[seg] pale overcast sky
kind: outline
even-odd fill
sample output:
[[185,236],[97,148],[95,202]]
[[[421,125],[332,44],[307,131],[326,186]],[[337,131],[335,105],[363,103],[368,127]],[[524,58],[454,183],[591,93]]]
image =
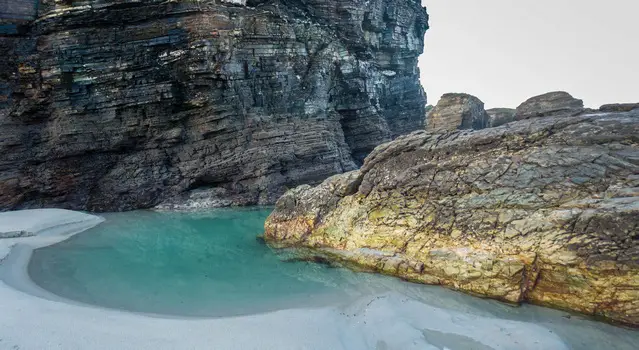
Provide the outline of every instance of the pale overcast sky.
[[430,28],[426,35],[426,50],[420,59],[421,79],[430,104],[435,104],[442,94],[448,92],[466,92],[477,96],[485,102],[486,108],[501,107],[514,107],[528,98],[548,91],[563,90],[584,101],[587,107],[598,107],[603,103],[624,102],[639,102],[639,0],[422,0],[430,15]]

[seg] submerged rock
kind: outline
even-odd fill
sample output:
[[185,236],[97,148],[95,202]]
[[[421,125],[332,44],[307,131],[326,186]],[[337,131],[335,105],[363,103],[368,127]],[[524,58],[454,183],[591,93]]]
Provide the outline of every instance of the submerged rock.
[[511,123],[508,128],[490,128],[477,131],[458,131],[439,134],[416,132],[377,147],[368,157],[360,170],[332,177],[315,187],[301,186],[282,195],[265,226],[265,238],[274,246],[313,248],[322,256],[417,282],[442,285],[469,293],[515,303],[524,301],[600,316],[613,321],[639,326],[639,109],[632,112],[536,118]]
[[422,51],[428,16],[417,0],[327,0],[293,1],[274,0],[174,1],[155,0],[126,2],[110,0],[30,2],[7,0],[11,12],[0,27],[0,62],[0,210],[49,206],[105,211],[152,207],[160,203],[170,203],[201,187],[222,189],[233,205],[273,203],[286,189],[304,183],[316,183],[331,175],[355,169],[375,146],[411,131],[423,128],[425,95],[419,82],[417,60]]
[[537,117],[543,117],[563,115],[575,115],[584,111],[584,106],[583,101],[575,98],[566,92],[560,91],[546,93],[530,98],[517,107],[514,119],[517,120],[522,120]]
[[482,129],[488,126],[488,115],[484,109],[484,103],[478,98],[469,94],[457,93],[448,93],[443,95],[437,104],[428,114],[426,120],[426,128],[430,131],[446,131],[462,129]]

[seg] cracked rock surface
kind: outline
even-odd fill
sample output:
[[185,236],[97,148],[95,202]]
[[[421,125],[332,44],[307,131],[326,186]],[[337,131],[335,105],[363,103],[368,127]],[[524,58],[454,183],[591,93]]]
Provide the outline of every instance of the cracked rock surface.
[[289,191],[278,200],[276,208],[265,224],[265,237],[272,245],[304,248],[313,254],[340,261],[348,265],[397,276],[416,282],[442,285],[469,293],[515,303],[528,302],[585,313],[628,324],[639,325],[639,109],[628,112],[595,113],[527,119],[502,126],[475,131],[462,130],[444,133],[416,132],[379,146],[368,156],[360,170],[332,177],[315,187],[302,186]]
[[574,98],[573,96],[566,92],[562,91],[555,91],[532,97],[518,106],[514,116],[514,120],[521,120],[538,117],[544,117],[562,115],[574,115],[582,113],[584,110],[584,105],[582,100]]
[[[118,1],[114,0],[68,1],[36,1],[4,0],[0,25],[0,210],[47,207],[100,211],[114,211],[157,206],[169,207],[264,204],[272,203],[287,189],[303,183],[316,183],[334,174],[355,169],[375,146],[422,127],[426,98],[419,81],[417,60],[422,51],[428,16],[418,0],[328,0]],[[201,197],[207,203],[194,203]]]

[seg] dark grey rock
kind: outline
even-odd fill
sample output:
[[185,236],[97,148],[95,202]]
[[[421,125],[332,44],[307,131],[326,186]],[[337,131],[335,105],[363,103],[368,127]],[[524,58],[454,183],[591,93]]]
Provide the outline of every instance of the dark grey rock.
[[34,233],[27,231],[22,230],[20,231],[0,231],[0,239],[15,238],[25,237],[29,237],[34,236]]
[[579,114],[584,111],[584,106],[583,101],[575,98],[566,92],[560,91],[546,93],[530,98],[517,107],[514,119],[517,120],[522,120],[537,117],[544,117],[564,115],[566,116]]
[[631,111],[635,109],[639,109],[639,103],[621,103],[617,104],[608,104],[602,105],[599,109],[600,112],[626,112]]
[[428,114],[426,118],[426,129],[430,131],[449,131],[461,129],[482,129],[488,126],[489,117],[484,108],[484,103],[476,97],[468,94],[460,93],[448,93],[443,95],[437,104]]
[[334,174],[354,169],[376,145],[423,126],[425,95],[419,82],[417,59],[422,50],[428,16],[417,0],[369,0],[245,1],[175,1],[153,0],[123,3],[113,0],[73,2],[41,1],[38,8],[24,9],[20,0],[3,0],[22,18],[4,18],[12,27],[0,36],[0,210],[45,207],[110,211],[150,207],[182,198],[191,199],[190,192],[199,188],[220,188],[232,205],[271,204],[286,188],[319,181]]

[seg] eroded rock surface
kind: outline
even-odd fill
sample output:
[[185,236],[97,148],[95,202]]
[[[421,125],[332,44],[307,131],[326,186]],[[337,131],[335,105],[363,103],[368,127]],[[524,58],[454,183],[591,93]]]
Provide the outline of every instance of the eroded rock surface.
[[621,103],[617,104],[608,104],[602,105],[599,109],[600,112],[626,112],[631,111],[635,109],[639,109],[639,103]]
[[488,127],[497,127],[508,123],[514,121],[515,109],[507,108],[495,108],[486,110],[486,111],[489,116]]
[[574,115],[582,113],[584,110],[584,105],[582,100],[574,98],[573,96],[566,92],[560,91],[555,91],[536,96],[529,99],[524,102],[517,107],[514,118],[516,120],[521,120],[538,117],[544,117],[562,115]]
[[438,284],[470,293],[511,302],[528,302],[577,311],[639,326],[639,110],[624,113],[569,115],[523,120],[499,128],[441,133],[416,132],[377,147],[368,157],[360,170],[329,178],[317,187],[301,186],[288,192],[278,200],[276,209],[266,222],[265,237],[272,245],[310,248],[310,252],[360,267],[397,276],[421,283]]
[[105,211],[150,207],[166,201],[172,207],[176,198],[198,199],[205,192],[214,194],[207,203],[256,204],[271,203],[288,188],[319,181],[333,174],[355,169],[375,146],[397,136],[423,127],[425,96],[418,79],[417,59],[422,50],[428,16],[418,0],[324,0],[132,1],[98,0],[77,2],[44,0],[37,2],[3,0],[12,15],[3,12],[0,31],[0,210],[48,206]]
[[478,98],[469,94],[457,93],[448,93],[443,95],[436,105],[428,114],[426,118],[426,128],[430,131],[448,131],[462,129],[482,129],[488,126],[489,121],[489,117],[484,108],[484,103]]

